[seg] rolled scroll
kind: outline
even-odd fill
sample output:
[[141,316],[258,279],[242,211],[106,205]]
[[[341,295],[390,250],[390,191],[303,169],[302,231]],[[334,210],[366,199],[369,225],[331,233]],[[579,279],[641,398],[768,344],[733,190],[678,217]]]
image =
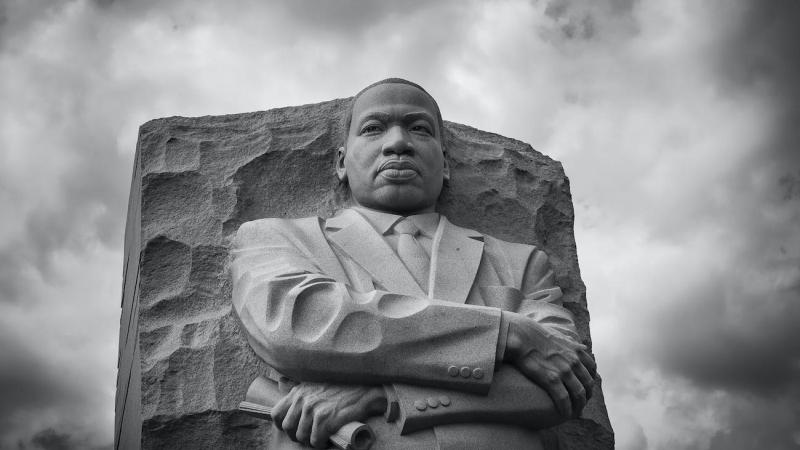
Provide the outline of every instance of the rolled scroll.
[[[343,426],[329,438],[332,445],[340,450],[368,450],[375,441],[375,437],[370,427],[364,423],[358,422],[351,422]],[[240,402],[238,409],[252,416],[267,420],[272,422],[272,406],[265,404],[267,391],[271,391],[273,388],[272,383],[263,377],[258,377],[251,385],[247,394],[247,400]]]

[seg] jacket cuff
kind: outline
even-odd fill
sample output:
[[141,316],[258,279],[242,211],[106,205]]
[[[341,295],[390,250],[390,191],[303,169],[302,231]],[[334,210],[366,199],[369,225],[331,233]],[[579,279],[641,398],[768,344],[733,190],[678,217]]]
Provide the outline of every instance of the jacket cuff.
[[397,396],[399,415],[398,425],[401,435],[406,435],[423,429],[430,428],[435,425],[439,416],[447,414],[452,401],[446,390],[438,391],[404,384],[395,384],[394,389]]
[[495,363],[495,370],[498,370],[504,361],[507,343],[509,325],[507,317],[507,312],[501,311],[500,329],[498,337],[496,354]]
[[397,420],[400,414],[400,410],[398,398],[397,394],[393,385],[387,384],[388,385],[383,385],[383,387],[387,402],[387,407],[384,416],[387,422],[391,423]]

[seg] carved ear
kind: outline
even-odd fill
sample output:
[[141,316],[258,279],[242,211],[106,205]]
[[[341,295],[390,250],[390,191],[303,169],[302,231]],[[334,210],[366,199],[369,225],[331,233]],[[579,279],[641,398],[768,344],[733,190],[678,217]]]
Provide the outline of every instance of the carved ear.
[[346,182],[347,178],[346,168],[344,162],[346,151],[344,145],[337,150],[336,164],[335,164],[337,176],[340,182]]

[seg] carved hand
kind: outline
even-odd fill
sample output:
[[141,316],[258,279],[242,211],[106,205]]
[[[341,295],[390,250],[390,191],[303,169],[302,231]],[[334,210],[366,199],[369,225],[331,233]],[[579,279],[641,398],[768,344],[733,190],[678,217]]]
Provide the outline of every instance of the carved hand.
[[340,385],[323,383],[301,383],[295,387],[273,407],[272,415],[275,425],[287,433],[291,439],[316,448],[328,448],[328,441],[331,435],[344,425],[354,421],[363,421],[369,417],[383,414],[387,406],[384,389],[379,386]]
[[519,314],[511,313],[504,313],[504,319],[509,320],[508,335],[505,360],[513,364],[528,378],[546,390],[561,414],[568,418],[575,417],[581,412],[591,394],[594,382],[593,378],[596,368],[593,358],[588,354],[586,346],[549,331],[537,322]]

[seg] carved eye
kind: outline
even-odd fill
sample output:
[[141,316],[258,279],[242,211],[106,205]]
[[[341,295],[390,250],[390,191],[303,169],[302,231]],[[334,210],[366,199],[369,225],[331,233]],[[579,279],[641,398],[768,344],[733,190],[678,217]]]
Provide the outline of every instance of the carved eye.
[[369,123],[365,125],[364,125],[361,130],[361,134],[372,134],[380,132],[382,128],[379,124],[373,123]]
[[411,126],[410,131],[418,133],[422,133],[426,134],[431,135],[433,134],[432,129],[426,124],[415,124]]

